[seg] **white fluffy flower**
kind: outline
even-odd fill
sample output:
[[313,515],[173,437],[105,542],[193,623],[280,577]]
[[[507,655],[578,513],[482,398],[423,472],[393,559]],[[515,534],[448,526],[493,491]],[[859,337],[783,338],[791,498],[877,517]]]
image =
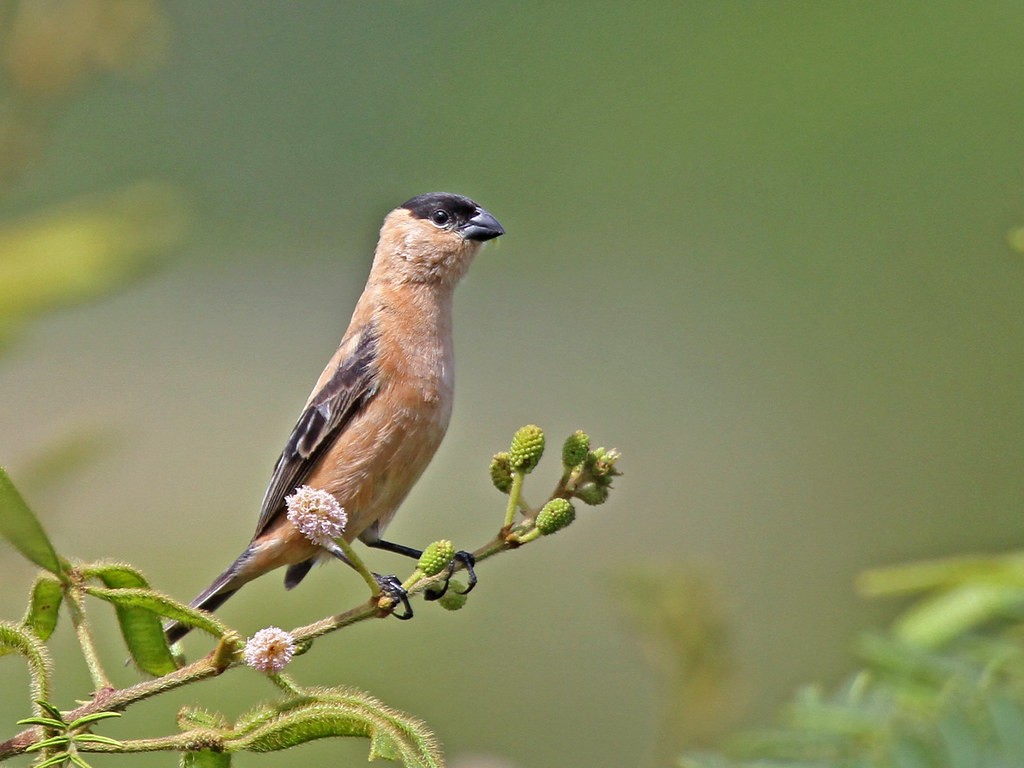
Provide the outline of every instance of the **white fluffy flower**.
[[247,640],[244,651],[244,660],[247,665],[259,671],[270,673],[276,673],[281,671],[293,657],[295,649],[294,638],[287,632],[277,627],[269,627],[257,631],[253,637]]
[[299,487],[285,499],[288,520],[309,540],[319,546],[327,546],[342,535],[347,523],[347,514],[331,493],[304,485]]

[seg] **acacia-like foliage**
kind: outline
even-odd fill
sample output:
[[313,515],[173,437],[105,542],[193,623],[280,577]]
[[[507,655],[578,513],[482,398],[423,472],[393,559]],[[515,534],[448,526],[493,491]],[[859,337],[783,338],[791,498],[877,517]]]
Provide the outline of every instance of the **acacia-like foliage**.
[[862,666],[831,692],[815,686],[800,690],[775,726],[735,735],[718,754],[685,754],[679,763],[686,768],[986,768],[1024,767],[1024,553],[1017,552],[999,556],[954,558],[872,571],[861,576],[860,588],[870,596],[920,593],[918,601],[885,633],[864,634],[856,645]]
[[[24,658],[31,673],[26,703],[32,715],[18,722],[26,728],[0,744],[0,761],[26,753],[39,754],[36,766],[75,764],[87,768],[83,753],[96,752],[127,754],[152,751],[177,751],[184,766],[228,767],[233,753],[278,751],[326,737],[356,737],[369,739],[369,757],[398,761],[411,768],[441,768],[445,762],[437,739],[423,722],[353,688],[302,686],[281,671],[292,656],[309,652],[317,638],[363,620],[388,616],[395,609],[394,599],[376,587],[369,600],[345,612],[287,631],[269,627],[246,642],[221,620],[154,589],[136,568],[121,562],[76,563],[58,555],[43,526],[0,467],[0,533],[30,561],[42,569],[31,590],[26,614],[21,622],[0,622],[0,656],[13,653]],[[618,452],[589,448],[589,439],[579,431],[568,440],[576,449],[563,452],[562,476],[541,508],[532,508],[521,498],[525,476],[535,468],[543,453],[544,435],[533,425],[516,432],[510,453],[517,457],[499,473],[495,486],[509,497],[499,533],[467,558],[446,539],[430,545],[402,586],[410,596],[446,585],[455,571],[556,532],[574,520],[570,498],[592,504],[603,502],[617,470]],[[123,714],[133,703],[248,665],[264,674],[283,694],[275,703],[256,705],[233,722],[195,705],[179,712],[176,732],[163,737],[117,740],[91,732],[97,722]],[[94,692],[89,702],[64,711],[52,701],[53,664],[46,647],[61,612],[69,615],[92,678]],[[131,661],[149,678],[125,689],[112,687],[94,642],[85,600],[91,598],[113,607]],[[204,658],[186,665],[167,643],[162,625],[166,619],[184,623],[216,638],[216,649]],[[466,590],[454,581],[439,603],[451,611],[465,603]]]

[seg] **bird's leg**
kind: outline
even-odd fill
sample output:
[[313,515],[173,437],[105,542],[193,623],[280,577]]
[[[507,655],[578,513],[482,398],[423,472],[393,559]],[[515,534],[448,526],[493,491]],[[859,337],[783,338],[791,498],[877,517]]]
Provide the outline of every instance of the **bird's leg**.
[[406,590],[402,586],[400,580],[394,576],[384,576],[370,571],[347,542],[341,539],[337,542],[331,542],[323,547],[333,556],[343,561],[359,573],[370,588],[373,597],[377,598],[382,594],[390,598],[394,606],[402,605],[404,610],[402,614],[392,612],[395,617],[401,620],[411,619],[413,614]]
[[[424,594],[424,600],[437,600],[446,593],[457,563],[461,563],[467,573],[469,580],[468,587],[461,593],[468,594],[476,585],[478,580],[474,568],[476,560],[472,553],[460,550],[456,552],[448,568],[448,572],[443,585],[439,590],[427,590]],[[376,539],[372,541],[364,541],[368,546],[395,553],[418,560],[424,552],[418,549],[380,539]]]

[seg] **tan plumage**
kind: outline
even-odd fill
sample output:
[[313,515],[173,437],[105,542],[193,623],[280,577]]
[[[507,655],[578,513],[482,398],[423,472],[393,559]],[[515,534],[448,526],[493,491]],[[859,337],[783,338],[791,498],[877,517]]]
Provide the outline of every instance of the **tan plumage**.
[[[406,550],[379,540],[382,533],[436,451],[449,424],[453,398],[452,300],[455,286],[465,274],[482,242],[505,233],[496,219],[470,199],[441,192],[414,197],[385,217],[369,277],[340,345],[319,378],[278,461],[265,496],[255,534],[246,551],[191,604],[212,611],[244,584],[277,567],[289,566],[285,584],[290,588],[300,581],[314,561],[329,554],[297,531],[285,515],[284,499],[300,484],[326,490],[336,497],[349,516],[344,539]],[[174,624],[167,627],[168,638],[173,641],[189,631],[186,625]]]

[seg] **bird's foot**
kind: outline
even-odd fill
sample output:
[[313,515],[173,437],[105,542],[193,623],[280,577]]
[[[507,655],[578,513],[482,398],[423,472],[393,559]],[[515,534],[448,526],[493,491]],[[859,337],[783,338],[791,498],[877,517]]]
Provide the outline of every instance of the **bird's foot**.
[[[389,614],[400,620],[407,620],[413,618],[413,612],[406,589],[402,585],[401,581],[395,575],[383,575],[372,573],[374,578],[381,590],[381,596],[378,600],[378,605],[382,607],[384,616]],[[396,610],[400,605],[403,609],[401,614]],[[380,605],[388,600],[387,607]]]
[[466,589],[462,590],[460,594],[468,594],[476,585],[478,580],[474,568],[476,560],[472,553],[465,551],[457,551],[448,567],[447,575],[442,586],[438,589],[429,589],[424,592],[424,599],[430,601],[437,600],[444,596],[447,591],[457,563],[461,563],[466,571],[469,579]]

